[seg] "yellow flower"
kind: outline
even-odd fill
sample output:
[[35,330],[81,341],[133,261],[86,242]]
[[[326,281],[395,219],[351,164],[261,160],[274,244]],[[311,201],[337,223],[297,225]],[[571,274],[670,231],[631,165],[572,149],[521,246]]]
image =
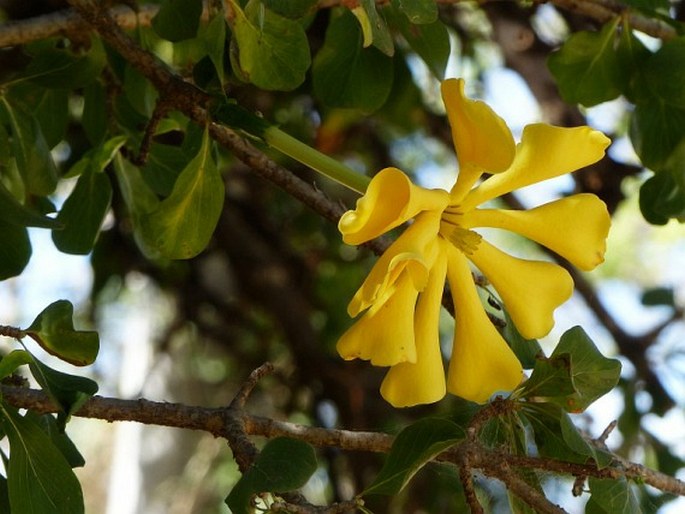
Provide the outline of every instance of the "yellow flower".
[[[391,367],[380,388],[384,398],[397,408],[439,401],[447,391],[471,401],[486,402],[495,392],[512,390],[524,379],[520,362],[488,318],[480,300],[468,260],[477,267],[495,288],[518,330],[526,338],[544,337],[553,327],[553,311],[572,296],[573,282],[566,270],[553,263],[515,258],[487,242],[474,229],[482,226],[513,231],[552,250],[583,270],[591,270],[603,261],[610,220],[605,204],[593,194],[577,194],[525,211],[479,208],[482,204],[519,188],[580,169],[601,159],[610,141],[603,134],[588,127],[563,128],[540,124],[526,126],[517,146],[507,126],[485,103],[466,98],[463,80],[450,79],[442,83],[442,93],[460,166],[458,178],[450,193],[418,187],[398,168],[386,168],[376,175],[354,209],[343,214],[338,226],[346,243],[357,246],[407,222],[414,220],[379,259],[347,307],[351,317],[367,311],[338,341],[337,350],[344,359],[364,358],[375,365]],[[449,284],[455,310],[455,335],[446,379],[437,331],[445,279]],[[484,172],[491,176],[481,181]]]

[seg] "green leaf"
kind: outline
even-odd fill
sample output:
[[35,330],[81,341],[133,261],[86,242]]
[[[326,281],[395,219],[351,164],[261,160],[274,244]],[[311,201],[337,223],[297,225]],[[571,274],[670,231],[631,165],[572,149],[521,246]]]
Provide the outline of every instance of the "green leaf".
[[18,414],[15,409],[0,403],[0,426],[7,435],[10,446],[10,457],[7,472],[9,496],[12,514],[80,514],[84,512],[83,496],[79,482],[65,458],[52,443],[47,435],[34,423]]
[[363,494],[373,494],[394,495],[401,491],[416,473],[436,456],[465,438],[463,429],[451,421],[439,418],[425,418],[405,428],[397,435],[383,467],[374,481]]
[[636,37],[630,27],[624,24],[617,50],[617,56],[619,61],[621,78],[617,84],[627,99],[634,103],[647,100],[653,95],[648,86],[645,64],[652,54],[650,50]]
[[362,34],[357,22],[349,11],[343,10],[333,14],[327,30],[324,44],[315,59],[312,70],[314,90],[318,98],[329,107],[356,108],[368,113],[372,112],[381,107],[389,95],[392,85],[392,60],[373,47],[362,49]]
[[394,7],[386,10],[392,22],[399,30],[413,51],[420,56],[437,79],[443,80],[450,53],[450,43],[448,31],[444,24],[439,20],[421,25],[414,25]]
[[98,391],[98,384],[89,378],[64,373],[53,369],[44,364],[32,356],[32,360],[29,364],[33,376],[43,389],[61,409],[58,418],[60,429],[63,429],[70,415],[77,410],[91,397]]
[[21,204],[9,191],[1,181],[0,184],[0,219],[8,223],[20,226],[30,226],[44,228],[59,228],[61,224],[54,219],[47,217]]
[[69,119],[68,101],[69,97],[69,91],[65,89],[48,89],[31,84],[22,84],[21,87],[13,88],[9,97],[10,102],[21,104],[22,110],[29,112],[35,117],[40,127],[48,148],[52,148],[63,139]]
[[0,379],[10,376],[13,373],[21,366],[32,362],[32,356],[24,350],[14,350],[8,354],[0,357]]
[[268,442],[264,447],[252,466],[241,478],[227,497],[225,502],[234,514],[247,514],[250,501],[254,494],[262,492],[282,493],[296,489],[304,485],[317,468],[316,456],[312,447],[304,442],[283,437],[279,437]]
[[205,46],[206,51],[215,69],[220,82],[224,83],[224,56],[226,40],[226,23],[223,14],[218,14],[207,24],[206,28],[201,31],[201,36]]
[[625,478],[613,479],[602,479],[590,477],[588,482],[590,488],[591,496],[586,506],[585,514],[640,514],[642,510],[637,499],[633,493],[628,482]]
[[645,65],[645,76],[652,93],[661,100],[670,105],[685,110],[685,37],[681,37],[664,42],[660,49],[648,59]]
[[4,476],[0,476],[0,512],[11,513],[10,507],[9,496],[9,492],[8,487],[7,480]]
[[73,442],[64,431],[64,427],[61,428],[54,416],[50,414],[46,414],[40,415],[30,410],[25,413],[25,418],[37,424],[46,434],[54,445],[63,455],[71,468],[83,467],[86,461]]
[[154,110],[159,94],[146,77],[133,67],[127,66],[125,70],[123,87],[125,96],[132,108],[138,113],[147,118],[151,116]]
[[674,289],[671,287],[653,287],[642,292],[641,303],[646,306],[654,306],[665,305],[671,307],[675,307],[675,298]]
[[160,37],[169,41],[176,42],[196,37],[202,12],[202,2],[195,0],[163,0],[157,13],[152,20],[152,26],[154,30]]
[[537,339],[527,339],[522,336],[516,327],[507,311],[503,309],[505,320],[505,324],[502,328],[498,328],[503,337],[512,349],[522,365],[524,369],[530,369],[534,368],[539,359],[545,355]]
[[412,24],[431,24],[438,20],[438,14],[437,3],[433,0],[393,0],[392,5],[399,9],[407,18]]
[[58,176],[57,170],[40,127],[35,117],[30,115],[15,105],[11,105],[5,97],[0,97],[0,101],[12,132],[12,150],[20,173],[27,191],[37,195],[44,196],[53,192],[57,184]]
[[142,218],[143,230],[153,243],[153,247],[161,256],[171,259],[186,259],[196,256],[207,246],[222,212],[225,192],[223,180],[212,158],[211,151],[211,141],[207,131],[205,131],[201,148],[195,157],[180,174],[169,197],[160,202],[156,209]]
[[608,453],[599,450],[591,445],[584,439],[570,419],[569,415],[558,406],[553,404],[545,404],[525,403],[523,407],[523,415],[530,423],[537,448],[540,456],[577,463],[585,463],[592,457],[600,468],[604,467],[610,463],[612,458]]
[[114,169],[121,192],[132,222],[136,242],[145,255],[150,259],[159,258],[159,254],[154,247],[154,234],[149,234],[144,230],[142,219],[157,208],[160,202],[143,178],[139,169],[123,159],[120,155],[116,155],[114,162]]
[[276,13],[287,18],[295,19],[299,19],[309,14],[314,14],[318,0],[289,0],[284,2],[283,0],[262,0],[262,2],[267,8]]
[[24,270],[30,259],[32,251],[27,229],[23,226],[17,225],[0,218],[0,234],[2,234],[3,244],[0,245],[0,280],[4,280],[11,277],[19,275]]
[[548,62],[548,66],[555,78],[562,98],[569,103],[579,103],[589,107],[615,98],[621,93],[618,86],[621,77],[618,59],[614,46],[617,25],[619,21],[618,16],[613,21],[606,23],[600,32],[579,31],[573,34],[559,50],[550,55]]
[[562,335],[559,343],[550,357],[539,359],[530,378],[523,384],[522,393],[524,397],[556,403],[566,410],[572,412],[582,412],[594,401],[611,390],[617,383],[620,375],[621,365],[618,360],[604,357],[597,349],[582,328],[574,327]]
[[289,91],[302,84],[311,62],[308,40],[303,27],[300,23],[283,17],[265,8],[263,4],[257,0],[250,0],[243,11],[235,0],[228,0],[234,16],[229,20],[233,30],[233,38],[231,42],[231,60],[234,71],[241,78],[262,89]]
[[99,77],[105,64],[105,51],[99,39],[93,37],[89,51],[82,55],[77,55],[66,49],[51,47],[47,48],[42,43],[33,49],[34,57],[25,71],[15,82],[19,80],[28,80],[42,87],[56,89],[75,89],[83,87]]
[[639,195],[639,203],[640,209],[645,219],[650,223],[656,225],[664,225],[672,218],[681,218],[685,216],[685,192],[672,174],[666,171],[657,173],[642,184]]
[[360,0],[359,4],[355,7],[351,9],[352,14],[356,17],[362,31],[364,48],[368,47],[373,44],[377,48],[383,53],[391,58],[394,54],[394,44],[389,30],[383,18],[380,17],[377,9],[375,0]]
[[107,102],[105,89],[98,81],[94,81],[84,89],[84,105],[82,117],[82,125],[87,138],[93,146],[97,146],[102,142],[106,135],[108,127]]
[[66,253],[75,254],[88,254],[92,249],[111,201],[112,195],[112,189],[110,181],[107,175],[96,170],[90,165],[79,178],[74,189],[66,200],[57,217],[57,221],[63,224],[63,229],[52,231],[52,238],[57,248]]
[[78,366],[90,365],[95,359],[99,350],[99,337],[98,332],[75,330],[73,324],[73,306],[68,300],[58,300],[47,307],[39,314],[28,328],[23,330],[46,351],[54,356]]
[[637,104],[631,120],[630,133],[631,141],[636,152],[645,166],[653,170],[658,170],[663,167],[673,153],[685,139],[685,110],[667,104],[657,97],[653,97],[649,100]]

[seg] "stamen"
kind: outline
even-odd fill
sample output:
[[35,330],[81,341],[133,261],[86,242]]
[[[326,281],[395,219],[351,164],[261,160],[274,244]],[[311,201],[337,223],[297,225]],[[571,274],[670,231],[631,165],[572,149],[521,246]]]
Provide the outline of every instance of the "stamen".
[[482,239],[481,235],[473,231],[463,228],[459,226],[455,226],[453,230],[446,234],[444,234],[451,243],[463,253],[466,255],[472,255],[477,249]]

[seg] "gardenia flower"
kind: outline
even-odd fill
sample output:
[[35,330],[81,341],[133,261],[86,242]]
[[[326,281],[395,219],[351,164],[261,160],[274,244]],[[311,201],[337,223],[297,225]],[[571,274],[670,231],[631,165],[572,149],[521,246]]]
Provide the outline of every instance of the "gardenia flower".
[[[401,407],[436,402],[448,392],[475,402],[484,403],[496,392],[514,390],[524,378],[521,364],[488,317],[482,306],[468,260],[475,265],[494,287],[517,329],[526,338],[540,338],[552,330],[554,310],[571,297],[574,285],[569,273],[555,263],[520,259],[498,249],[473,230],[479,226],[510,230],[549,248],[582,270],[591,270],[603,261],[610,220],[605,204],[593,194],[576,194],[526,211],[482,208],[478,206],[519,188],[580,169],[601,159],[610,141],[605,135],[588,127],[564,128],[541,124],[527,125],[517,146],[505,122],[484,103],[466,98],[463,80],[450,79],[442,83],[442,93],[460,166],[458,177],[451,191],[418,187],[398,168],[385,168],[375,176],[354,209],[343,214],[338,226],[346,243],[355,246],[375,238],[410,220],[414,220],[381,256],[349,304],[348,313],[353,317],[366,311],[337,342],[337,350],[344,359],[365,359],[377,366],[391,367],[381,386],[381,395],[394,406]],[[445,278],[449,284],[455,310],[455,331],[449,367],[445,380],[438,328]],[[480,181],[484,173],[492,176]]]

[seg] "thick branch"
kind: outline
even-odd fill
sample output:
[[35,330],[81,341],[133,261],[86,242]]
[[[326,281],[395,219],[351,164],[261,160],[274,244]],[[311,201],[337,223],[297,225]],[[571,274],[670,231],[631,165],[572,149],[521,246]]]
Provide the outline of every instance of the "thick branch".
[[[128,400],[95,396],[75,412],[74,416],[109,421],[133,421],[145,424],[206,431],[217,437],[226,438],[226,420],[232,417],[241,416],[245,434],[271,438],[281,436],[301,440],[318,447],[334,447],[349,451],[390,452],[394,437],[383,433],[319,428],[248,415],[230,407],[214,408],[191,406],[176,403],[156,402],[144,399]],[[671,494],[685,496],[685,482],[635,463],[614,456],[614,465],[599,469],[593,464],[571,463],[552,459],[514,455],[502,451],[490,450],[479,445],[476,449],[472,448],[469,461],[474,469],[480,469],[484,475],[498,478],[511,485],[507,474],[501,471],[502,463],[514,468],[536,469],[548,472],[576,476],[580,475],[614,479],[622,477],[643,482]],[[53,413],[59,410],[44,392],[16,386],[0,385],[0,393],[4,401],[18,408],[29,409],[38,413]],[[439,461],[461,465],[463,458],[461,448],[455,447],[438,456]],[[500,411],[498,406],[490,412],[494,415]],[[518,492],[524,495],[531,492],[522,489]],[[473,439],[468,439],[465,444],[473,445]]]

